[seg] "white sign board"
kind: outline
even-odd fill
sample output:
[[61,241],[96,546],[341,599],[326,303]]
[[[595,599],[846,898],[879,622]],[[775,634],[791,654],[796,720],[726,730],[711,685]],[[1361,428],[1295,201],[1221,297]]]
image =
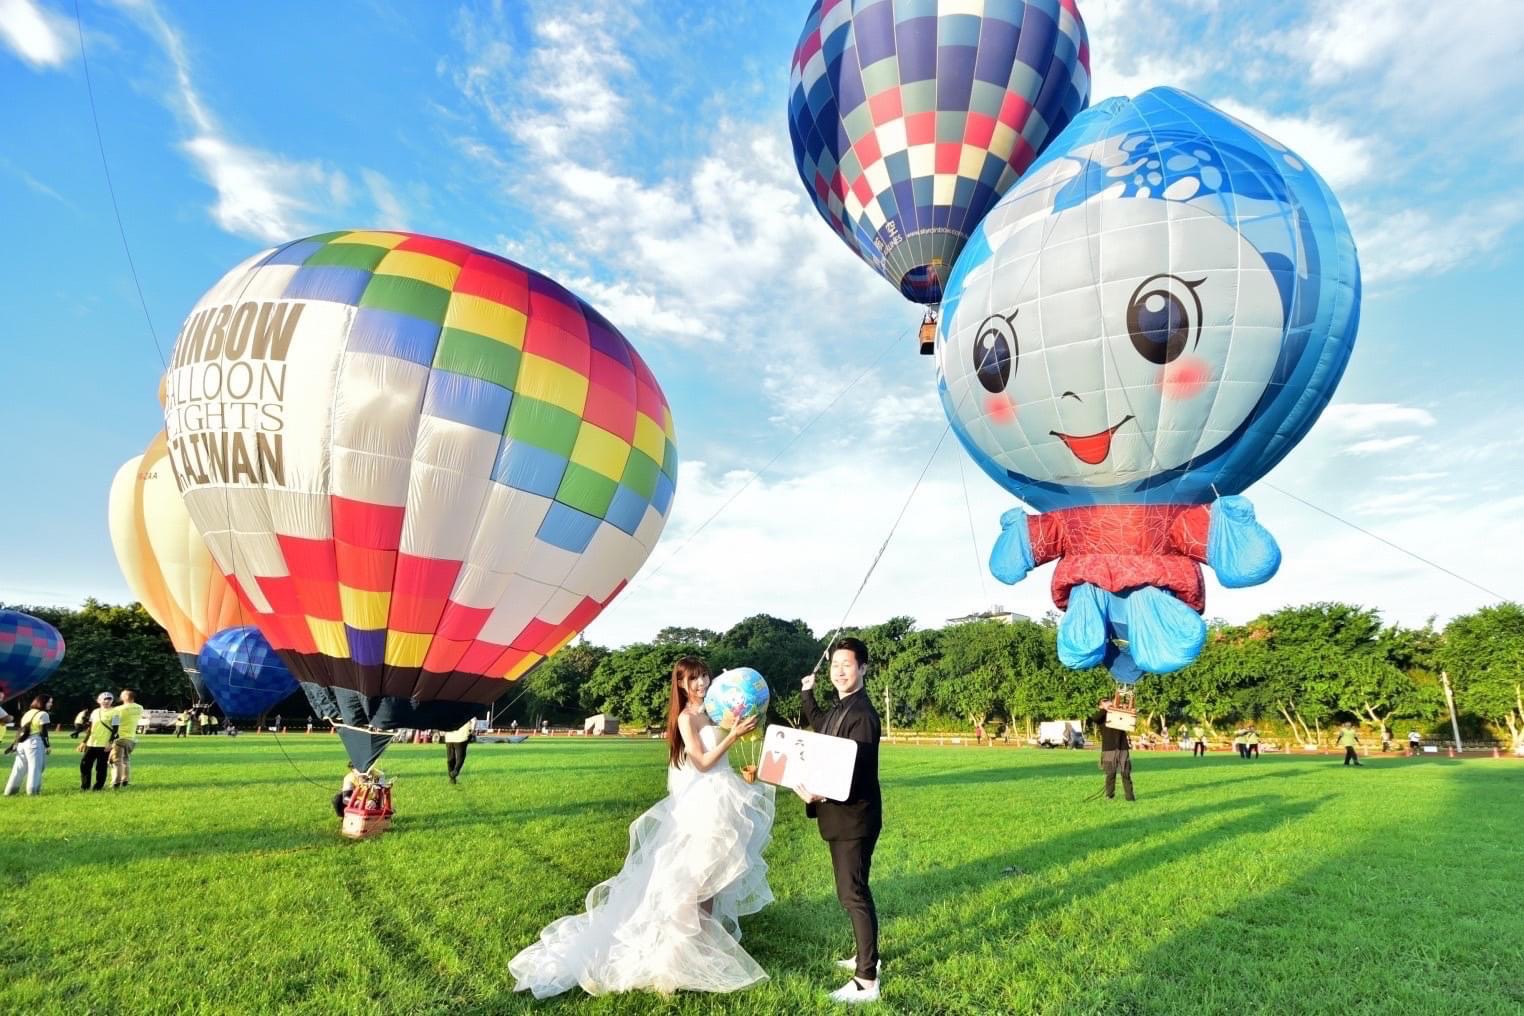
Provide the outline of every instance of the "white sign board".
[[830,736],[778,725],[769,725],[765,730],[758,776],[765,782],[791,789],[800,785],[810,793],[835,801],[844,801],[849,797],[857,752],[857,743],[850,739]]

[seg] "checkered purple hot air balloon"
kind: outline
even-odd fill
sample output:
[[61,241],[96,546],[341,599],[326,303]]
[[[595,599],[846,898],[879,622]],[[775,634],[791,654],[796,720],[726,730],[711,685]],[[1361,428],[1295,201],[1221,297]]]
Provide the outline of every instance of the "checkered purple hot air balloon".
[[819,212],[854,252],[913,302],[939,304],[953,265],[974,227],[1069,121],[1087,106],[1089,95],[1089,41],[1074,0],[971,0],[955,3],[932,0],[815,0],[794,55],[790,79],[789,124],[797,170]]
[[27,614],[11,610],[0,610],[0,702],[23,695],[44,681],[56,671],[64,658],[65,644],[60,632],[47,622]]
[[631,344],[597,311],[554,281],[504,258],[449,240],[396,231],[340,231],[295,241],[250,258],[205,294],[181,327],[170,366],[165,408],[170,459],[191,518],[248,613],[301,682],[336,691],[345,720],[378,726],[455,727],[572,639],[619,594],[656,544],[672,506],[678,464],[672,417],[657,381]]

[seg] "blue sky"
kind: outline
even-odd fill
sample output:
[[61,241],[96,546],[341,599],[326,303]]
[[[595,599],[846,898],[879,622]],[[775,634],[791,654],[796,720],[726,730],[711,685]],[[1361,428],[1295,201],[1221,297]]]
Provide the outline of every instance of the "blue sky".
[[[803,617],[819,630],[837,623],[944,429],[930,364],[898,336],[919,316],[841,245],[808,203],[792,168],[784,117],[790,56],[809,3],[387,3],[227,5],[80,0],[86,50],[113,182],[147,306],[166,355],[183,314],[227,269],[263,246],[317,231],[375,226],[416,229],[499,251],[564,282],[606,313],[641,349],[671,400],[684,461],[674,516],[645,573],[588,632],[597,641],[625,643],[671,622],[723,627],[755,611]],[[1492,598],[1288,498],[1277,486],[1512,598],[1524,597],[1524,498],[1515,485],[1523,464],[1524,302],[1524,5],[1492,0],[1452,6],[1381,0],[1252,5],[1208,0],[1079,0],[1090,32],[1095,99],[1165,84],[1187,88],[1292,146],[1331,182],[1355,230],[1367,285],[1357,349],[1334,404],[1298,449],[1249,494],[1287,552],[1281,575],[1257,590],[1209,590],[1208,614],[1239,620],[1292,601],[1352,599],[1409,624],[1476,608]],[[9,481],[1,507],[0,599],[38,603],[128,599],[106,537],[105,506],[111,476],[160,426],[154,393],[161,365],[116,231],[90,114],[73,8],[56,0],[0,0],[0,287]],[[1048,608],[1046,571],[1013,588],[999,587],[982,569],[1008,499],[945,444],[850,619],[862,623],[905,612],[928,624],[994,603],[1036,616]],[[861,374],[863,378],[791,445],[792,437]]]

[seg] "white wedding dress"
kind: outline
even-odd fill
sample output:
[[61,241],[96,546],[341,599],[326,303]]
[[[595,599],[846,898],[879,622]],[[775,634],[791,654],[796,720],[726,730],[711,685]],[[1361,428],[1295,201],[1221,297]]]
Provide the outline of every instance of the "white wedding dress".
[[[766,972],[740,947],[739,917],[757,912],[773,900],[762,852],[769,842],[774,816],[774,787],[744,782],[722,756],[706,773],[688,765],[668,770],[668,796],[631,823],[629,852],[621,872],[588,892],[585,913],[562,917],[542,930],[540,939],[509,961],[516,990],[529,990],[540,999],[580,986],[592,995],[633,990],[729,992],[767,980]],[[712,750],[719,736],[717,727],[707,725],[699,734],[705,750]],[[700,906],[711,900],[708,914]]]

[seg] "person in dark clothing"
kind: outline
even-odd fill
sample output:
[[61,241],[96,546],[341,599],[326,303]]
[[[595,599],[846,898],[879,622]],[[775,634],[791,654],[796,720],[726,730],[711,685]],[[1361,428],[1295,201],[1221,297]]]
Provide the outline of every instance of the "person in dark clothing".
[[830,996],[833,1000],[849,1003],[878,1001],[879,993],[878,919],[869,881],[873,854],[882,826],[882,800],[877,768],[882,721],[862,688],[870,656],[864,643],[854,638],[842,638],[833,647],[830,659],[830,678],[840,697],[829,710],[822,710],[815,701],[813,672],[802,680],[802,706],[805,722],[818,733],[850,739],[858,743],[849,797],[840,803],[815,797],[800,789],[796,791],[806,802],[806,815],[818,820],[820,834],[830,848],[838,900],[851,919],[856,947],[856,956],[837,965],[853,968],[854,978]]
[[1100,770],[1105,774],[1104,795],[1107,799],[1114,799],[1117,776],[1121,776],[1125,800],[1136,801],[1131,777],[1130,742],[1127,732],[1106,727],[1107,702],[1103,699],[1098,705],[1098,712],[1094,718],[1094,722],[1100,732],[1101,749]]

